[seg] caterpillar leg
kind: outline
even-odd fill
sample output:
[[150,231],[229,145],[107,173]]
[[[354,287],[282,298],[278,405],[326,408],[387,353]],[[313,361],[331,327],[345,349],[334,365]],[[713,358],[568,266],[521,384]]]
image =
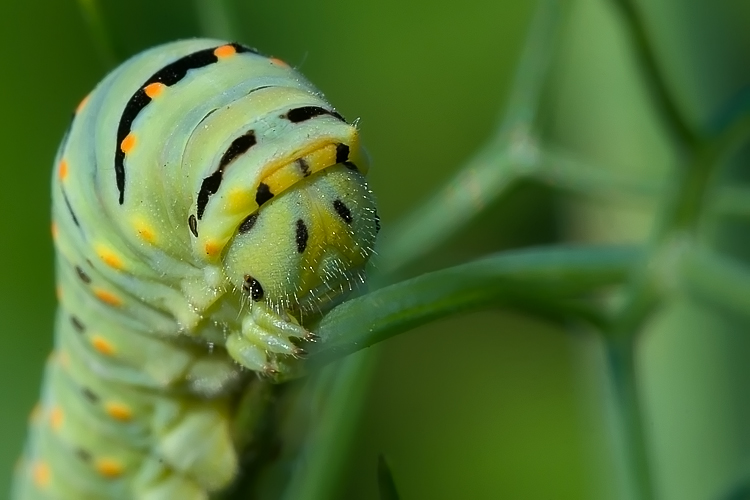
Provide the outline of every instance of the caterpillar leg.
[[187,478],[173,474],[169,474],[154,484],[144,489],[140,492],[136,494],[135,500],[170,500],[174,499],[187,500],[208,500],[209,497],[207,492],[195,482]]
[[227,340],[226,346],[231,357],[244,366],[252,370],[258,371],[271,375],[278,375],[288,372],[289,368],[283,360],[283,356],[298,358],[302,357],[306,354],[305,350],[298,345],[301,340],[314,341],[317,337],[299,324],[294,317],[284,311],[276,312],[263,302],[257,302],[252,305],[251,313],[243,317],[241,331],[232,333]]
[[[171,427],[158,437],[154,451],[156,456],[161,458],[169,467],[181,476],[191,479],[204,490],[215,491],[228,486],[237,474],[238,462],[231,436],[228,412],[212,402],[192,403],[177,424]],[[157,496],[143,498],[191,498],[195,497],[178,495],[161,497]],[[153,491],[157,491],[168,486],[160,485]],[[181,484],[179,488],[190,488]]]

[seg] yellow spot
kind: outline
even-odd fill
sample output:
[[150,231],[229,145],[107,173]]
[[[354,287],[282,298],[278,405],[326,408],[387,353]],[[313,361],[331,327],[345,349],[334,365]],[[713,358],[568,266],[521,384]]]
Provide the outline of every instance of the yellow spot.
[[138,218],[134,223],[135,228],[139,236],[144,240],[149,243],[154,243],[155,239],[155,233],[152,227],[146,222]]
[[207,255],[213,257],[214,257],[218,256],[221,251],[221,246],[214,241],[208,241],[205,245],[205,250]]
[[147,85],[144,89],[144,91],[149,98],[154,99],[159,96],[166,87],[164,84],[157,82]]
[[120,147],[123,153],[128,154],[131,152],[134,147],[136,142],[136,138],[133,133],[129,133],[123,140],[120,145]]
[[32,470],[32,474],[34,483],[37,487],[41,488],[45,488],[49,485],[51,477],[49,466],[45,462],[39,461],[33,465]]
[[105,290],[96,288],[98,289],[94,289],[94,293],[97,298],[106,304],[111,305],[117,307],[122,306],[123,302],[121,298],[114,294]]
[[59,234],[59,230],[57,224],[54,222],[52,222],[51,225],[51,232],[53,240],[57,240]]
[[63,291],[62,286],[58,285],[57,287],[56,285],[55,291],[56,297],[58,301],[61,301],[63,296]]
[[102,354],[107,356],[111,356],[115,353],[115,349],[113,345],[107,340],[103,337],[99,335],[93,335],[91,338],[91,343],[95,350]]
[[267,185],[271,193],[277,194],[281,193],[299,181],[303,178],[303,174],[295,163],[291,163],[283,166],[271,174],[262,179],[262,182]]
[[124,404],[115,402],[107,403],[105,409],[108,415],[114,419],[124,422],[130,421],[132,419],[133,415],[131,408]]
[[42,412],[42,408],[41,403],[37,402],[34,406],[29,416],[29,422],[33,424],[38,422]]
[[240,189],[232,189],[228,196],[228,210],[233,213],[245,213],[258,207],[254,203],[253,194],[248,191]]
[[67,352],[68,351],[60,350],[57,353],[57,360],[62,368],[66,369],[69,368],[70,364],[70,358]]
[[58,169],[58,173],[61,180],[64,181],[66,180],[68,172],[68,165],[66,160],[62,159],[59,164]]
[[123,266],[121,257],[108,248],[99,244],[96,248],[96,251],[102,261],[109,266],[117,270],[122,270]]
[[309,153],[305,158],[309,166],[310,172],[312,174],[324,169],[335,164],[337,154],[335,145],[327,145]]
[[75,113],[79,114],[89,101],[90,95],[88,95],[82,99],[76,108]]
[[104,458],[96,461],[95,467],[99,474],[107,478],[113,479],[119,477],[123,472],[123,467],[117,460]]
[[232,56],[236,54],[236,50],[233,46],[229,45],[225,45],[219,47],[214,50],[214,55],[219,59],[226,58]]
[[270,62],[275,65],[284,68],[289,68],[289,64],[284,61],[278,58],[272,57],[270,59],[269,57]]
[[53,406],[50,410],[49,417],[51,426],[53,430],[58,431],[61,427],[63,423],[63,412],[59,406]]

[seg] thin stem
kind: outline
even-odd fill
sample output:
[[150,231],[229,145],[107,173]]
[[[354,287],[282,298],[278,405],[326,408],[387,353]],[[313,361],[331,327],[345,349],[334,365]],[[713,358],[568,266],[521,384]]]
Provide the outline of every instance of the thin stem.
[[539,148],[538,155],[534,171],[530,174],[532,178],[551,187],[567,191],[577,195],[595,198],[601,198],[611,201],[612,197],[654,199],[665,192],[665,179],[661,178],[644,179],[633,175],[625,175],[611,171],[601,165],[592,164],[568,152],[545,146]]
[[406,216],[394,230],[382,239],[388,244],[379,251],[378,268],[383,275],[393,274],[432,251],[452,234],[465,225],[494,201],[506,193],[519,177],[519,169],[513,167],[513,160],[505,151],[505,144],[492,143],[481,150],[445,185],[433,195],[430,199]]
[[654,108],[661,110],[661,114],[667,123],[670,132],[675,135],[681,147],[693,145],[699,142],[700,136],[689,123],[677,102],[667,83],[665,76],[658,63],[656,54],[642,15],[638,8],[633,0],[614,0],[615,4],[619,7],[622,18],[626,24],[631,37],[637,60],[641,65]]
[[377,473],[380,497],[380,500],[399,500],[400,498],[392,472],[385,457],[381,454],[379,457],[378,462]]
[[508,108],[487,142],[439,191],[399,224],[383,241],[389,241],[388,246],[381,249],[380,269],[385,274],[394,273],[433,249],[506,192],[515,180],[529,171],[535,159],[536,142],[529,131],[536,116],[541,95],[556,47],[561,23],[561,2],[557,0],[541,0],[533,18],[508,100]]
[[706,181],[703,186],[698,186],[694,188],[695,203],[693,207],[687,206],[683,207],[681,215],[683,219],[699,219],[699,211],[706,212],[705,208],[710,199],[712,183],[710,182],[721,165],[742,146],[747,143],[750,133],[750,113],[739,117],[724,129],[721,134],[711,139],[705,146],[705,155],[701,158],[705,164],[697,166],[703,171],[703,177]]
[[426,274],[383,288],[341,304],[326,315],[315,330],[322,339],[310,351],[310,362],[313,366],[326,363],[365,348],[441,317],[491,304],[550,311],[551,315],[559,311],[560,303],[605,286],[620,283],[628,277],[631,267],[642,257],[639,249],[623,247],[560,247],[503,252],[492,257]]
[[99,0],[77,0],[85,21],[87,25],[97,51],[101,60],[107,69],[110,69],[117,65],[120,60],[114,47],[113,41],[108,34],[108,30],[103,15]]
[[366,400],[367,391],[363,389],[370,380],[370,376],[375,367],[376,358],[364,351],[345,359],[339,366],[327,368],[336,370],[334,383],[329,392],[330,397],[327,401],[322,412],[316,419],[319,423],[307,440],[301,459],[297,461],[297,469],[283,495],[284,500],[323,500],[334,498],[343,471],[349,446],[354,437]]
[[253,498],[259,478],[267,465],[275,460],[278,453],[278,435],[279,407],[284,391],[288,386],[274,384],[269,381],[251,377],[237,403],[235,418],[233,422],[233,440],[240,454],[240,466],[243,472],[229,489],[211,495],[211,500],[246,500]]
[[750,272],[746,266],[735,260],[707,250],[697,250],[693,249],[682,256],[679,265],[679,278],[678,287],[683,291],[701,301],[719,307],[725,312],[750,318]]
[[194,0],[194,5],[196,10],[201,33],[204,36],[233,41],[236,40],[236,31],[234,25],[232,11],[232,0]]
[[535,120],[541,100],[541,96],[551,68],[551,64],[558,46],[558,38],[561,31],[563,18],[562,14],[564,2],[559,0],[539,0],[520,57],[519,63],[508,99],[508,106],[498,126],[496,136],[509,136],[520,126],[526,127]]
[[616,417],[619,421],[620,444],[625,456],[625,461],[630,473],[628,477],[632,479],[630,487],[637,500],[651,500],[655,498],[650,468],[647,437],[644,431],[642,411],[639,396],[637,374],[637,368],[635,360],[635,337],[629,337],[610,338],[605,340],[607,365],[615,397]]
[[708,199],[709,182],[724,159],[750,137],[750,116],[745,116],[730,126],[719,137],[703,141],[693,147],[692,160],[685,168],[677,172],[677,185],[670,196],[666,197],[661,212],[662,217],[652,236],[649,253],[640,265],[635,268],[631,281],[630,289],[619,317],[611,333],[616,336],[627,336],[636,335],[639,327],[645,319],[658,305],[663,274],[654,273],[654,269],[674,268],[670,258],[674,254],[672,247],[685,241],[696,242],[695,236]]
[[745,143],[750,135],[750,115],[741,117],[722,132],[719,136],[702,141],[692,147],[691,160],[685,168],[677,172],[678,178],[678,185],[672,196],[668,198],[661,224],[657,232],[657,240],[663,241],[671,237],[675,232],[695,232],[709,200],[709,192],[711,185],[711,180],[725,159]]
[[[645,26],[632,0],[615,0],[620,7],[629,28],[655,103],[686,153],[687,161],[683,169],[676,169],[673,190],[665,199],[663,207],[659,212],[662,217],[653,234],[647,255],[633,273],[624,305],[613,325],[608,342],[609,358],[621,420],[621,431],[627,438],[627,465],[638,500],[651,500],[655,495],[650,471],[648,443],[643,431],[633,350],[641,327],[649,315],[659,304],[664,292],[663,278],[676,268],[671,258],[675,256],[673,249],[683,242],[695,243],[698,226],[705,211],[709,182],[724,158],[750,135],[750,117],[741,117],[718,137],[704,139],[690,127],[678,107],[658,67],[652,46],[648,42]],[[703,286],[711,285],[709,280],[703,280]]]

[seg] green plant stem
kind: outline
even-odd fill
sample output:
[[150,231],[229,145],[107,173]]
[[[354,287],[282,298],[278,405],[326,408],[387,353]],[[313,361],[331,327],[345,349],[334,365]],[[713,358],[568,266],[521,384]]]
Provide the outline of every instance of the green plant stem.
[[393,274],[430,252],[466,224],[494,201],[506,193],[519,177],[519,169],[515,167],[513,158],[505,151],[506,144],[493,142],[482,149],[444,186],[428,200],[402,219],[394,230],[382,239],[389,244],[379,251],[378,267],[383,275]]
[[236,40],[236,32],[234,25],[232,11],[233,0],[194,0],[195,9],[196,11],[201,33],[203,36],[232,41]]
[[[648,315],[659,303],[659,291],[664,289],[665,285],[659,281],[665,276],[653,273],[653,269],[674,268],[673,258],[675,254],[670,248],[677,242],[685,240],[695,242],[695,235],[709,199],[710,181],[723,160],[750,137],[750,116],[745,116],[730,126],[719,136],[711,139],[703,140],[692,148],[691,160],[684,169],[677,169],[676,186],[665,200],[661,218],[654,232],[647,256],[635,270],[631,280],[630,290],[619,318],[612,333],[617,336],[636,335],[639,327]],[[669,280],[677,279],[668,276]]]
[[722,311],[741,316],[746,318],[750,317],[750,272],[745,265],[732,259],[708,250],[693,249],[682,256],[680,260],[679,270],[680,280],[678,284],[680,290],[701,301],[720,308]]
[[643,179],[634,175],[624,175],[609,171],[601,165],[593,164],[587,162],[566,151],[547,146],[543,146],[538,149],[537,158],[529,173],[530,177],[539,182],[554,188],[560,189],[576,195],[607,200],[611,201],[613,197],[628,198],[654,199],[665,192],[665,179]]
[[400,498],[392,472],[385,457],[381,454],[378,460],[377,473],[380,497],[379,495],[380,500],[399,500]]
[[340,480],[340,474],[345,468],[347,452],[354,437],[365,404],[367,392],[363,387],[367,385],[375,365],[376,358],[365,352],[360,352],[344,360],[337,366],[326,367],[336,370],[335,379],[322,413],[315,418],[319,423],[307,439],[305,449],[290,483],[285,490],[283,498],[287,500],[326,500],[334,497]]
[[310,453],[304,467],[295,474],[285,495],[286,499],[322,500],[331,497],[346,449],[362,406],[363,386],[372,368],[372,357],[363,349],[433,319],[463,310],[489,304],[539,305],[539,297],[546,297],[548,306],[556,310],[566,298],[590,292],[599,287],[621,282],[628,274],[630,266],[639,259],[640,251],[634,248],[591,247],[562,248],[509,252],[471,263],[432,273],[384,288],[340,305],[324,317],[316,332],[322,337],[316,348],[310,352],[310,370],[359,350],[355,356],[348,358],[337,376],[338,383],[331,391],[331,398],[326,405],[325,414],[319,418],[321,425],[308,440],[307,448]]
[[[674,247],[685,241],[695,245],[695,234],[705,204],[707,188],[710,184],[709,180],[724,157],[750,133],[750,119],[746,118],[733,125],[721,136],[713,140],[702,141],[691,147],[691,159],[686,168],[677,170],[677,188],[667,198],[662,212],[663,216],[653,236],[647,255],[634,271],[625,303],[610,333],[608,349],[610,353],[610,368],[616,388],[615,393],[620,414],[621,431],[627,443],[627,465],[637,500],[650,500],[654,498],[654,489],[649,467],[650,462],[647,441],[641,422],[643,417],[640,409],[635,365],[633,361],[633,346],[637,341],[639,332],[650,313],[658,306],[662,295],[673,280],[687,279],[695,291],[700,287],[710,289],[717,286],[711,277],[693,262],[693,267],[681,267],[679,251],[675,252]],[[686,270],[691,271],[684,279],[679,275]],[[736,298],[725,296],[726,301],[737,302]],[[709,264],[703,261],[704,268]]]
[[670,89],[663,72],[658,64],[657,57],[642,15],[634,0],[613,0],[618,9],[632,39],[632,45],[638,62],[641,66],[642,71],[654,108],[659,110],[667,125],[669,132],[673,134],[681,147],[693,145],[699,142],[700,136],[689,123]]
[[[660,67],[643,18],[633,0],[614,0],[631,35],[634,50],[655,108],[660,111],[668,130],[686,161],[683,168],[676,169],[672,192],[666,196],[661,218],[652,236],[647,255],[633,273],[624,305],[607,339],[609,364],[620,414],[621,433],[626,437],[627,464],[637,500],[651,500],[655,496],[651,473],[647,439],[643,432],[643,417],[639,400],[634,348],[640,331],[649,314],[658,306],[662,294],[674,278],[662,269],[677,270],[679,283],[681,267],[673,262],[675,242],[686,241],[696,243],[696,230],[705,212],[708,186],[718,166],[731,149],[747,138],[750,129],[747,118],[738,119],[716,138],[703,137],[689,122],[679,106]],[[684,268],[693,272],[686,279],[694,286],[708,288],[712,285],[706,274],[688,266]],[[666,274],[666,283],[660,282]]]
[[383,288],[341,304],[325,315],[315,331],[322,338],[310,351],[310,362],[313,366],[326,363],[370,346],[438,318],[492,304],[556,312],[563,301],[595,290],[600,287],[621,283],[629,274],[631,268],[641,257],[640,250],[630,247],[557,247],[506,252],[484,259],[430,273]]
[[615,401],[617,425],[620,448],[624,454],[625,465],[629,473],[626,477],[630,479],[629,490],[637,500],[651,500],[655,499],[651,474],[647,436],[644,431],[642,410],[639,396],[636,359],[636,336],[605,338],[606,360]]
[[112,40],[109,36],[99,0],[77,0],[84,19],[87,25],[100,59],[104,65],[106,69],[113,69],[121,60],[116,51]]
[[678,172],[678,185],[666,208],[661,226],[657,234],[660,239],[664,240],[677,231],[695,232],[698,224],[709,200],[709,191],[712,186],[713,176],[724,160],[746,142],[750,134],[750,114],[741,117],[729,126],[718,136],[700,141],[692,147],[689,161],[685,169]]
[[[536,111],[542,86],[545,80],[554,47],[553,41],[559,29],[559,0],[541,0],[522,58],[506,116],[489,142],[459,173],[445,188],[399,225],[390,238],[383,238],[391,243],[380,251],[380,273],[389,274],[401,269],[435,247],[493,200],[504,193],[516,178],[516,170],[511,168],[514,161],[523,162],[526,151],[517,146],[522,143],[519,133],[512,135],[510,130],[519,130],[525,133]],[[353,424],[352,396],[363,393],[373,360],[371,352],[363,352],[347,363],[345,372],[338,375],[357,381],[351,386],[334,388],[332,406],[325,425],[311,441],[319,452],[313,455],[312,461],[324,465],[315,471],[322,477],[309,473],[294,474],[290,492],[305,492],[308,498],[325,498],[333,478],[339,470],[337,460],[332,467],[328,455],[342,456],[348,441],[337,432],[327,432],[326,429],[350,428]],[[507,151],[511,134],[516,140],[515,156],[511,159]],[[346,333],[336,327],[336,321],[326,320],[330,332]],[[338,351],[339,356],[357,349],[353,344],[349,349],[343,348]],[[321,362],[332,360],[336,356],[321,357]],[[359,320],[358,325],[360,331],[365,323]],[[345,309],[356,313],[357,307]],[[338,317],[350,318],[345,312]]]
[[[614,343],[621,352],[627,348],[632,352],[632,346],[637,342],[638,334],[650,314],[659,304],[665,290],[669,289],[670,281],[677,279],[664,269],[679,273],[679,252],[675,252],[674,247],[685,241],[695,244],[695,233],[704,208],[709,180],[728,152],[750,133],[750,120],[744,119],[732,126],[721,136],[711,140],[702,140],[689,148],[691,162],[676,172],[676,187],[666,199],[662,211],[663,215],[655,230],[647,255],[634,270],[624,305],[613,325],[608,342]],[[639,422],[643,417],[640,413],[635,366],[632,360],[628,366],[619,362],[610,369],[617,375],[613,380],[624,388],[615,392],[621,415],[622,432],[629,444],[627,454],[627,467],[632,479],[637,500],[650,500],[655,497],[649,467],[650,462],[646,437],[642,433],[643,427]],[[620,366],[629,367],[632,371],[625,370]]]
[[541,95],[556,47],[561,23],[561,2],[557,0],[540,0],[530,27],[509,97],[507,109],[488,141],[441,189],[395,227],[383,240],[390,243],[380,250],[379,266],[383,274],[393,274],[432,250],[506,192],[519,177],[529,172],[535,160],[536,142],[529,131],[536,116]]

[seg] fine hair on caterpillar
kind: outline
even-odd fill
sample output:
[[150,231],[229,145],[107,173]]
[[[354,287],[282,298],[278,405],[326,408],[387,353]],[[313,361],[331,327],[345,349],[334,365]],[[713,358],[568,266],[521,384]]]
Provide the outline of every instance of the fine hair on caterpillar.
[[367,184],[368,158],[360,144],[357,126],[347,121],[311,83],[284,62],[239,44],[207,39],[190,39],[165,44],[138,54],[114,70],[80,103],[56,155],[52,179],[53,223],[59,302],[55,331],[55,351],[46,366],[43,388],[11,499],[202,500],[232,484],[237,475],[241,443],[232,431],[238,399],[249,382],[248,370],[261,374],[265,380],[283,381],[300,373],[306,343],[318,339],[307,325],[365,281],[365,269],[372,256],[379,224],[374,197]]

